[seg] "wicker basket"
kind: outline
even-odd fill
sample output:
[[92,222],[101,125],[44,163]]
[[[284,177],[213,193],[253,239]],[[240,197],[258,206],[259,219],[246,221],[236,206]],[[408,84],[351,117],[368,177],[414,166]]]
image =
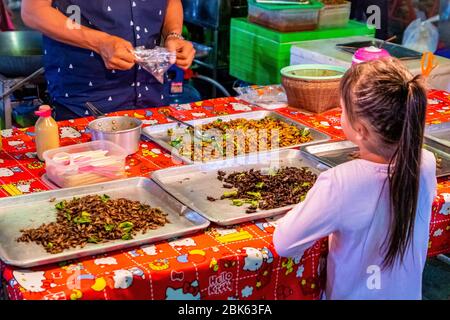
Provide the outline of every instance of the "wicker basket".
[[[340,67],[323,65],[299,65],[285,68],[282,71],[282,84],[285,89],[289,105],[294,108],[306,110],[315,113],[321,113],[340,106],[340,100],[339,85],[342,77],[346,70]],[[336,73],[336,75],[326,76],[305,76],[292,74],[294,72],[315,70],[322,72],[330,71]]]

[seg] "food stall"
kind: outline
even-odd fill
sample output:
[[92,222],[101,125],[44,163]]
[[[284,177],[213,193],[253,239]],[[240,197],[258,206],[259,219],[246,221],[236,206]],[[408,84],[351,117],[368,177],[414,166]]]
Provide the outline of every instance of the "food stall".
[[[208,226],[204,221],[197,221],[201,231],[195,231],[188,236],[146,244],[142,244],[82,258],[76,258],[36,267],[16,267],[2,263],[2,274],[7,294],[10,299],[172,299],[176,298],[207,299],[319,299],[324,285],[324,263],[327,252],[327,239],[320,240],[301,257],[288,259],[279,257],[273,247],[271,240],[276,221],[272,218],[261,218],[254,221],[224,226],[213,223]],[[3,150],[0,154],[2,169],[0,194],[3,202],[17,195],[28,195],[19,212],[27,212],[27,206],[33,209],[32,196],[51,189],[42,178],[45,173],[45,165],[36,159],[32,128],[3,131]],[[120,112],[113,115],[128,115],[140,119],[151,128],[167,124],[166,111],[184,120],[233,115],[237,113],[241,116],[261,109],[234,98],[221,98],[182,106]],[[181,161],[153,142],[141,140],[139,151],[126,159],[126,174],[128,178],[139,177],[146,180],[161,169],[181,165]],[[450,221],[448,217],[450,182],[447,177],[440,180],[430,228],[429,257],[448,252],[450,243]],[[343,136],[339,124],[339,110],[334,109],[320,115],[313,115],[290,108],[281,108],[277,113],[329,136],[332,142],[342,140]],[[92,117],[59,123],[62,146],[91,141],[90,133],[85,130]],[[442,123],[449,120],[450,101],[448,92],[432,91],[429,96],[431,103],[428,113],[428,123]],[[86,193],[98,194],[98,187],[86,188]],[[115,187],[132,190],[134,186],[125,186],[119,181]],[[51,190],[46,200],[40,199],[41,204],[51,200]],[[8,206],[14,206],[16,201],[9,201]],[[0,219],[0,225],[4,231],[4,224]],[[2,232],[2,244],[6,235]],[[34,264],[24,258],[24,262]],[[159,178],[164,179],[164,173]]]
[[[285,258],[278,254],[272,241],[278,219],[304,199],[322,172],[354,158],[355,146],[346,139],[341,126],[338,90],[340,80],[346,69],[339,66],[286,67],[294,36],[304,36],[296,42],[313,38],[346,37],[353,35],[374,35],[362,24],[348,20],[349,4],[327,13],[341,17],[336,26],[322,10],[324,5],[315,0],[308,4],[307,24],[303,23],[291,30],[279,10],[269,6],[278,18],[266,18],[254,0],[249,3],[251,22],[264,25],[269,19],[277,32],[251,25],[244,19],[233,20],[231,29],[252,41],[231,39],[231,73],[247,67],[264,82],[282,82],[282,86],[256,86],[237,97],[218,98],[160,107],[138,108],[104,113],[88,102],[86,117],[56,122],[58,148],[47,148],[40,136],[56,125],[51,120],[51,109],[44,106],[36,113],[41,117],[35,126],[2,130],[0,156],[0,272],[4,297],[13,300],[316,300],[322,299],[326,283],[327,237],[317,241],[300,256]],[[428,257],[450,252],[450,157],[448,135],[450,119],[450,92],[432,89],[428,93],[426,148],[437,156],[438,185],[430,223]],[[280,60],[269,66],[261,59],[255,69],[235,61],[262,57],[264,50],[251,57],[239,57],[238,41],[259,45],[257,41],[265,41],[279,49]],[[245,131],[244,140],[238,135],[229,140],[228,129]],[[248,35],[250,29],[265,36]],[[325,78],[329,86],[317,88]],[[320,25],[328,31],[314,31]]]

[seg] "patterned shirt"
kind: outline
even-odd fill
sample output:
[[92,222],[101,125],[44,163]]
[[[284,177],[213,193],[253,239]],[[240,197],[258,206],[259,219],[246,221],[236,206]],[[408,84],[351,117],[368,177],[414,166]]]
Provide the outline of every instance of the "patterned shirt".
[[[163,101],[162,86],[152,75],[137,65],[129,71],[107,70],[101,56],[92,51],[65,44],[44,36],[44,61],[49,93],[54,104],[63,106],[80,117],[88,114],[84,106],[87,101],[91,102],[104,112],[112,112],[126,109],[161,106]],[[144,46],[151,48],[159,44],[160,35],[166,11],[167,0],[98,0],[94,1],[78,0],[53,0],[53,6],[67,16],[72,16],[74,5],[80,8],[82,25],[120,37],[132,43],[133,47]]]

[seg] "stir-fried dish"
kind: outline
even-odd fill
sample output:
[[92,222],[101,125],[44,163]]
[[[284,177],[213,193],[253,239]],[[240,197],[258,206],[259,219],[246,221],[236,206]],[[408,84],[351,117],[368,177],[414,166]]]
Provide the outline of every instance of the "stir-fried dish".
[[37,228],[21,230],[22,236],[16,241],[21,242],[34,242],[44,247],[47,252],[54,254],[59,253],[66,249],[78,247],[83,247],[88,243],[99,243],[117,239],[130,240],[139,232],[144,233],[149,230],[153,230],[163,226],[168,222],[167,215],[161,210],[139,202],[126,199],[112,199],[107,195],[95,195],[78,198],[68,201],[64,200],[56,204],[57,216],[56,222],[44,224]]
[[217,179],[223,182],[223,187],[230,190],[224,192],[220,199],[209,196],[206,198],[212,202],[227,199],[235,206],[248,206],[246,213],[255,213],[259,209],[266,210],[279,208],[299,203],[304,200],[308,191],[310,190],[317,179],[317,175],[313,173],[307,168],[284,167],[277,170],[270,170],[267,172],[252,169],[248,171],[241,172],[237,172],[227,175],[224,171],[219,171]]
[[190,128],[180,132],[171,129],[167,131],[170,138],[170,145],[178,150],[179,154],[189,158],[194,161],[205,161],[256,152],[265,151],[307,143],[314,140],[308,128],[303,129],[287,123],[281,120],[269,117],[258,120],[239,119],[228,121],[217,120],[202,126],[199,131],[202,135],[195,134],[194,130]]

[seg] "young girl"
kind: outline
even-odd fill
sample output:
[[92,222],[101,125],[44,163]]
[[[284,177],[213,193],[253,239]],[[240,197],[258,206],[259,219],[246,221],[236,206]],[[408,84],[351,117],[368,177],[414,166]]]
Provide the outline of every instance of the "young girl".
[[341,83],[342,105],[342,127],[347,138],[360,148],[360,159],[349,162],[322,173],[304,201],[279,220],[273,239],[276,250],[282,256],[299,256],[318,239],[329,235],[329,253],[327,261],[327,276],[326,299],[421,299],[422,273],[426,259],[427,253],[432,202],[436,193],[436,162],[433,154],[422,149],[427,101],[426,91],[419,76],[413,77],[398,59],[391,58],[355,65],[345,75]]

